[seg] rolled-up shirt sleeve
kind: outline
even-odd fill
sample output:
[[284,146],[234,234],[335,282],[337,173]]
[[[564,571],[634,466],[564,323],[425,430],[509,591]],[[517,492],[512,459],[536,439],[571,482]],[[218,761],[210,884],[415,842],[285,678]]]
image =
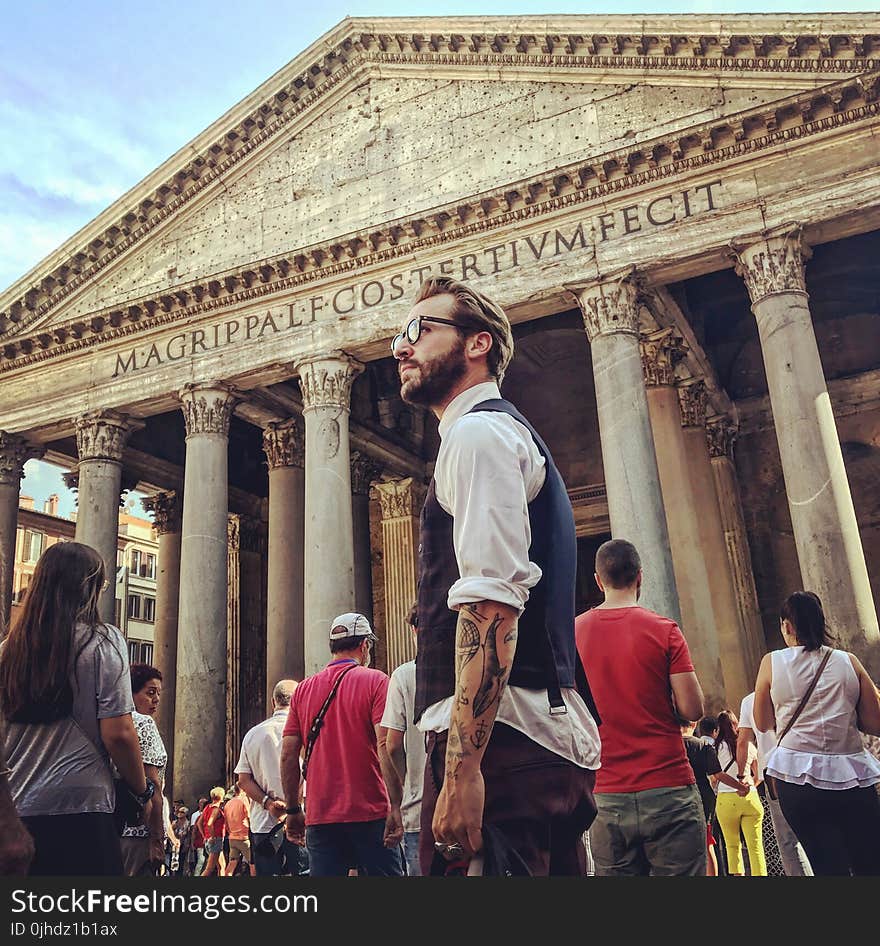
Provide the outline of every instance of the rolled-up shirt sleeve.
[[460,577],[451,587],[448,596],[448,608],[455,610],[470,602],[488,600],[508,605],[522,611],[528,599],[529,591],[541,578],[541,569],[528,559],[531,540],[528,504],[540,488],[545,474],[543,462],[528,431],[506,414],[480,412],[466,415],[457,421],[439,454],[435,471],[436,494],[441,506],[454,517],[453,542]]

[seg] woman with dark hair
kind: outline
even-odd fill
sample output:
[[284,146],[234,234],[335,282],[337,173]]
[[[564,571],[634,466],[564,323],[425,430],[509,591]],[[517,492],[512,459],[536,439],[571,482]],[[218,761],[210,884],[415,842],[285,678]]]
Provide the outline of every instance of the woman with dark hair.
[[[160,703],[162,688],[162,674],[158,669],[144,663],[135,663],[130,666],[131,688],[135,706],[133,718],[143,760],[145,777],[156,786],[155,798],[161,802],[164,795],[164,775],[167,762],[167,753],[154,719],[154,715]],[[134,876],[158,871],[165,860],[165,826],[161,803],[152,806],[148,818],[124,827],[121,841],[125,875]]]
[[[736,788],[719,780],[716,808],[716,816],[723,834],[727,856],[727,868],[730,875],[744,875],[744,869],[740,837],[746,840],[751,876],[767,876],[767,870],[762,838],[763,807],[756,789],[756,748],[751,744],[749,753],[748,768]],[[724,710],[718,716],[719,732],[715,742],[719,765],[723,773],[737,778],[736,759],[738,728],[737,718],[731,710]]]
[[[859,660],[852,654],[834,648],[819,598],[813,593],[801,591],[791,595],[781,607],[780,626],[787,648],[765,655],[760,665],[755,689],[754,720],[761,732],[774,728],[781,738],[766,760],[766,773],[772,777],[782,812],[804,848],[816,875],[880,875],[880,803],[875,786],[880,782],[880,763],[865,750],[859,730],[880,736],[880,694]],[[810,693],[799,715],[797,710],[806,694]]]
[[97,603],[105,582],[104,564],[96,550],[80,543],[66,542],[50,546],[39,559],[22,610],[0,650],[0,707],[5,723],[5,750],[11,771],[10,786],[18,811],[35,841],[36,852],[31,875],[122,875],[122,864],[119,841],[113,817],[115,796],[110,759],[141,804],[146,804],[150,796],[131,714],[133,707],[125,642],[117,628],[101,623]]

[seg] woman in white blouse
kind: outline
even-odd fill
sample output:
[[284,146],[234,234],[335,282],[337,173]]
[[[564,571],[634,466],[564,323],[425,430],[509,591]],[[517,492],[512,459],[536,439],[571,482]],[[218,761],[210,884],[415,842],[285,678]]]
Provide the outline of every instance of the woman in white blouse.
[[880,875],[880,800],[875,787],[880,781],[880,763],[864,749],[859,730],[880,735],[880,695],[861,663],[851,653],[833,649],[819,598],[811,592],[796,592],[787,599],[781,610],[781,631],[788,648],[765,655],[760,666],[755,688],[754,720],[758,729],[784,731],[808,689],[827,651],[832,651],[809,699],[787,734],[766,759],[766,772],[775,778],[781,809],[806,851],[816,875]]

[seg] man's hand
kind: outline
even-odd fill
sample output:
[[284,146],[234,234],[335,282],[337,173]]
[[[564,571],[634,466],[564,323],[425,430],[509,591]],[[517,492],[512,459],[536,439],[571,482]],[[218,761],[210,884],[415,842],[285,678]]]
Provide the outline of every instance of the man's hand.
[[744,797],[748,795],[751,787],[743,782],[739,782],[739,785],[736,790],[737,794],[741,797]]
[[435,809],[432,825],[432,832],[436,842],[460,845],[466,857],[472,857],[482,849],[482,822],[485,792],[482,774],[478,768],[466,771],[462,770],[454,778],[447,777],[441,789]]
[[279,820],[285,816],[287,805],[286,801],[274,798],[267,801],[266,809],[271,816]]
[[305,846],[305,816],[303,812],[296,814],[287,815],[284,829],[287,840],[299,846]]
[[386,818],[386,822],[384,836],[384,846],[389,849],[396,847],[402,842],[404,833],[400,808],[396,806],[392,805]]

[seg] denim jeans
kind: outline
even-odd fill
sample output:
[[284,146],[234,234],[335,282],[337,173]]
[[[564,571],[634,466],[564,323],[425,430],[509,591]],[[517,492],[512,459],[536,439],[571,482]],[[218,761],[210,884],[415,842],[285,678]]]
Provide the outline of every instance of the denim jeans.
[[295,844],[284,838],[277,852],[270,856],[260,853],[257,848],[260,842],[269,837],[269,833],[250,833],[252,857],[257,876],[282,876],[307,874],[309,870],[309,859],[305,848]]
[[408,876],[421,876],[419,853],[419,845],[420,831],[413,832],[405,832],[403,846],[403,855]]
[[367,822],[354,822],[306,826],[306,843],[310,864],[310,877],[346,876],[350,868],[356,867],[360,874],[379,876],[402,876],[403,870],[398,846],[386,848],[383,842],[385,827],[385,818]]

